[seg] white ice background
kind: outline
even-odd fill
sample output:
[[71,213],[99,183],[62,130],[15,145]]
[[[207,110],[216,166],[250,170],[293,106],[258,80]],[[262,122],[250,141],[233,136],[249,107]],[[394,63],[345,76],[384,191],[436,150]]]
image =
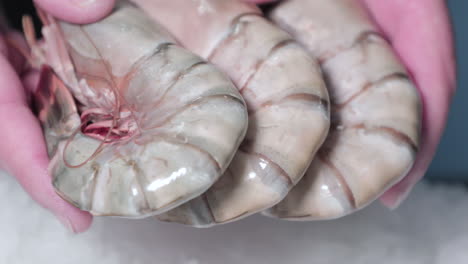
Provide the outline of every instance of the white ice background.
[[97,218],[89,231],[80,235],[70,233],[56,221],[53,216],[33,202],[10,176],[0,173],[0,264],[7,264],[154,264],[239,264],[243,263],[266,264],[300,264],[304,263],[323,264],[364,264],[369,263],[388,264],[468,264],[468,191],[462,186],[419,184],[407,201],[398,210],[390,211],[376,203],[367,209],[351,216],[336,221],[303,223],[282,221],[256,216],[231,224],[209,229],[195,229],[175,224],[161,223],[151,219],[133,220]]

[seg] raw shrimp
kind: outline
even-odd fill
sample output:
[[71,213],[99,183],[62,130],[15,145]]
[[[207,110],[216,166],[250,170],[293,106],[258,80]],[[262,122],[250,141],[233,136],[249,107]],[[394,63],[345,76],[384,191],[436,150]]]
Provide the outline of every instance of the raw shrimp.
[[212,65],[176,45],[166,31],[133,5],[121,0],[111,15],[96,23],[82,26],[57,21],[40,11],[45,27],[43,31],[45,45],[38,45],[32,36],[30,23],[26,20],[25,27],[36,65],[46,64],[51,67],[43,67],[41,82],[36,96],[40,120],[43,126],[51,162],[49,170],[53,178],[53,184],[60,195],[73,204],[96,215],[104,215],[128,217],[144,217],[164,212],[203,193],[225,172],[246,132],[248,120],[244,101],[231,81]]
[[421,105],[418,93],[407,72],[393,52],[391,47],[374,26],[365,11],[356,0],[292,0],[282,2],[270,12],[270,16],[276,23],[289,32],[315,56],[319,59],[329,89],[331,101],[331,129],[326,141],[304,177],[281,203],[265,213],[282,218],[301,220],[336,218],[348,214],[366,206],[403,177],[412,166],[419,146],[421,119]]
[[[328,96],[318,63],[286,33],[268,21],[256,6],[230,0],[198,0],[194,1],[178,0],[136,0],[139,4],[170,31],[186,47],[212,62],[230,76],[246,101],[249,112],[249,126],[247,135],[227,171],[206,193],[191,201],[162,215],[157,215],[158,219],[202,227],[229,222],[268,208],[279,202],[302,177],[319,147],[325,139],[329,126],[329,103]],[[176,19],[172,14],[177,14],[185,19]]]

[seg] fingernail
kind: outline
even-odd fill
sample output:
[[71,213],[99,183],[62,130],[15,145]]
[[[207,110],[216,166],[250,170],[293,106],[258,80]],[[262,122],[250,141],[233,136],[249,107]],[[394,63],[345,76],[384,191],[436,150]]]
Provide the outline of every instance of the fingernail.
[[67,230],[73,232],[71,233],[76,233],[76,231],[73,225],[69,219],[65,217],[61,216],[57,216],[57,218],[62,225],[65,226],[65,227]]
[[74,4],[80,7],[86,7],[92,5],[96,3],[96,0],[71,0]]
[[409,189],[408,191],[407,191],[398,197],[398,198],[395,202],[395,203],[392,207],[392,208],[390,209],[395,210],[400,207],[403,202],[407,200],[408,197],[411,192]]
[[401,205],[408,197],[411,192],[411,188],[410,190],[404,192],[396,197],[393,201],[389,203],[385,203],[385,206],[391,210],[393,211],[394,210],[398,209]]

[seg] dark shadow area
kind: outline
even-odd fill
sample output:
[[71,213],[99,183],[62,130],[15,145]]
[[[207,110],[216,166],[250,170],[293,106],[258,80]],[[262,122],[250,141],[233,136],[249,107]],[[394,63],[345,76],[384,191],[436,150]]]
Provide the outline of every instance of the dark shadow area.
[[40,22],[36,14],[35,9],[32,3],[32,0],[17,0],[13,1],[4,1],[0,4],[3,6],[5,15],[10,24],[10,26],[22,32],[21,20],[23,15],[29,15],[33,17],[36,28],[36,32],[40,33]]
[[431,166],[428,174],[428,178],[436,180],[451,181],[463,181],[468,182],[468,120],[467,113],[468,89],[465,88],[468,84],[468,51],[466,48],[468,45],[468,32],[466,28],[468,24],[468,18],[465,11],[468,10],[468,1],[462,0],[449,0],[448,3],[454,28],[458,71],[458,88],[452,104],[447,126],[436,156]]

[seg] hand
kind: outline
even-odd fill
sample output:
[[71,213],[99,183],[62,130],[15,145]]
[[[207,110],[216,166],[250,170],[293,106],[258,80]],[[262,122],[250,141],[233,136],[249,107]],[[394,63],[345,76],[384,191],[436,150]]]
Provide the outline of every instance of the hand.
[[359,0],[366,5],[378,25],[391,42],[396,52],[406,66],[419,90],[423,103],[423,120],[421,148],[414,165],[409,174],[399,183],[394,186],[381,197],[382,203],[388,207],[395,208],[405,199],[415,185],[425,174],[434,156],[445,127],[450,104],[456,85],[455,59],[451,26],[445,0],[416,0],[412,1],[400,0],[387,1],[375,0]]
[[[37,72],[27,71],[25,61],[11,45],[7,45],[7,38],[15,40],[16,45],[21,45],[25,43],[18,33],[11,32],[7,29],[0,33],[0,121],[0,136],[1,140],[0,155],[0,167],[16,177],[18,181],[29,194],[40,204],[54,213],[61,222],[74,232],[81,232],[89,228],[92,218],[90,214],[77,209],[59,197],[56,193],[51,183],[51,178],[46,171],[49,161],[41,129],[38,121],[31,111],[28,103],[31,93],[34,89],[37,81]],[[71,22],[80,23],[92,22],[98,19],[111,10],[114,4],[114,0],[101,0],[97,1],[85,0],[81,1],[43,0],[37,0],[36,4],[57,17]]]
[[[378,25],[391,41],[397,53],[405,64],[419,88],[424,106],[422,147],[414,167],[407,177],[383,195],[381,199],[384,204],[390,207],[395,207],[403,200],[418,180],[422,178],[434,156],[439,141],[444,129],[450,102],[455,89],[455,62],[452,39],[447,10],[443,0],[416,0],[409,3],[403,0],[384,2],[377,0],[360,0],[366,5]],[[18,57],[4,52],[4,56],[0,56],[0,91],[0,118],[12,121],[1,125],[0,136],[6,145],[0,151],[0,167],[5,168],[17,177],[19,181],[35,200],[53,212],[68,226],[77,233],[85,230],[91,225],[91,216],[74,208],[57,196],[50,183],[50,177],[46,171],[48,160],[39,124],[27,106],[27,94],[32,90],[23,87],[33,87],[34,74],[18,75],[22,73],[14,70]],[[56,0],[36,0],[36,4],[60,19],[76,23],[84,23],[96,21],[112,10],[113,0],[97,1],[87,0],[71,2]],[[250,0],[249,2],[257,3],[274,2],[270,0]]]

